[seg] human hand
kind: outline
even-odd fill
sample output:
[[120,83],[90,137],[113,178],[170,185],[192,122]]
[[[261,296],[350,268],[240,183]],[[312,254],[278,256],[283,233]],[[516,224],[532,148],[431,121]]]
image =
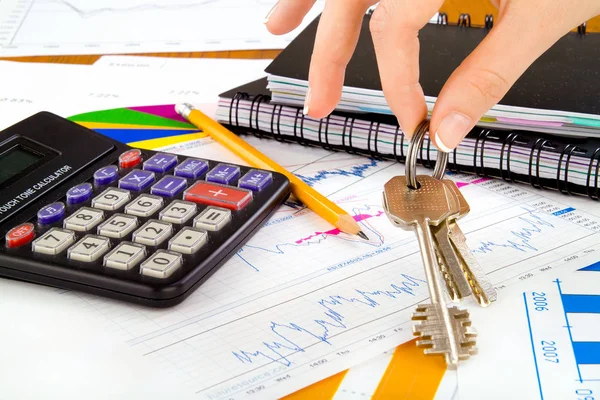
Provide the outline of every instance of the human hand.
[[[493,28],[479,45],[450,76],[439,95],[433,110],[430,123],[431,139],[438,149],[448,152],[457,147],[483,114],[501,100],[515,82],[535,60],[570,30],[600,13],[600,0],[490,0],[498,8],[499,14]],[[424,93],[419,83],[419,49],[418,32],[442,6],[444,0],[381,0],[373,13],[370,25],[384,95],[388,104],[406,135],[411,136],[417,126],[427,115]],[[378,3],[373,0],[326,0],[317,31],[310,67],[307,93],[304,112],[314,118],[323,118],[333,111],[340,100],[346,66],[353,54],[359,35],[363,17],[369,7]],[[267,16],[265,22],[269,31],[274,34],[284,34],[296,28],[314,4],[316,0],[280,0]]]

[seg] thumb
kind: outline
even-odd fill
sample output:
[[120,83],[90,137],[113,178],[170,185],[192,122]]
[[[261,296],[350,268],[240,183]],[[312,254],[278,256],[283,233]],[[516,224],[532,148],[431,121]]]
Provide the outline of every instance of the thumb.
[[522,23],[516,18],[503,18],[488,34],[480,44],[461,64],[452,74],[441,91],[432,112],[430,130],[433,142],[440,151],[449,152],[456,148],[483,115],[503,98],[510,88],[532,63],[552,45],[552,40],[546,36],[538,34],[538,30],[527,29],[529,23]]

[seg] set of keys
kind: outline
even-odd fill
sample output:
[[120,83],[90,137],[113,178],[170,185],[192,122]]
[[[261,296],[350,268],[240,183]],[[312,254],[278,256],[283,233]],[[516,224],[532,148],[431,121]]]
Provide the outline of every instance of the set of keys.
[[468,203],[454,182],[448,179],[443,179],[449,154],[439,152],[433,175],[416,175],[416,165],[417,155],[429,126],[425,120],[417,129],[408,149],[406,164],[406,175],[393,178],[384,185],[383,203],[387,216],[393,224],[405,230],[415,231],[418,240],[430,294],[430,304],[422,304],[417,307],[412,319],[420,322],[414,327],[414,334],[419,337],[417,346],[425,348],[425,354],[443,355],[448,366],[456,366],[460,360],[464,360],[477,353],[475,330],[472,328],[468,310],[449,305],[448,298],[453,302],[458,302],[471,295],[484,308],[497,299],[497,294],[488,278],[468,247],[465,236],[456,222],[470,211]]

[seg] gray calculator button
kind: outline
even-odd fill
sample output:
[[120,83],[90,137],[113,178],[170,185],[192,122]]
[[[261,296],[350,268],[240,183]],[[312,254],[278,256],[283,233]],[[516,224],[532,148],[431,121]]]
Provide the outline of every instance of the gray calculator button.
[[86,235],[78,242],[68,250],[67,255],[69,259],[84,262],[92,262],[98,259],[110,249],[110,242],[108,238],[92,235]]
[[211,231],[217,231],[223,228],[226,224],[230,222],[232,214],[230,210],[212,206],[206,208],[203,212],[194,219],[194,225],[196,228]]
[[103,220],[104,216],[104,212],[100,210],[87,207],[82,207],[75,212],[63,221],[63,228],[81,232],[85,232],[89,231],[99,224]]
[[158,246],[168,238],[169,238],[174,230],[171,223],[155,220],[150,220],[133,233],[133,240],[134,242],[150,246]]
[[183,224],[196,214],[197,208],[196,204],[187,201],[175,200],[162,210],[159,215],[160,219],[165,221],[177,224]]
[[143,194],[138,197],[130,203],[125,207],[125,213],[141,217],[148,217],[152,215],[162,208],[163,204],[163,198],[153,195]]
[[76,239],[75,232],[58,228],[53,228],[35,240],[32,244],[32,251],[36,253],[55,255],[62,253],[65,249],[74,243]]
[[124,237],[131,233],[138,225],[138,221],[137,217],[123,214],[115,214],[102,224],[98,228],[98,234],[112,238],[119,239]]
[[129,201],[131,197],[130,192],[126,190],[115,188],[109,188],[96,197],[92,201],[92,207],[104,210],[111,211],[117,210]]
[[177,269],[181,268],[183,262],[183,258],[181,254],[175,252],[164,250],[159,250],[140,265],[140,274],[146,276],[165,279],[172,275]]
[[104,258],[104,267],[122,270],[130,270],[140,263],[146,257],[146,250],[145,246],[133,243],[125,242],[120,244],[108,254]]
[[192,254],[198,251],[201,247],[207,243],[208,236],[207,232],[194,229],[189,227],[185,227],[173,238],[169,242],[169,250],[171,250],[186,254]]

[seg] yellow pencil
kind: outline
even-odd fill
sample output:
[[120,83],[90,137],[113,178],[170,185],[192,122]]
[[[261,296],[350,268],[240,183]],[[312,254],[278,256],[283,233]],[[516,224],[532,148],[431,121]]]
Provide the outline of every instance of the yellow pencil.
[[321,194],[290,172],[263,154],[218,122],[188,104],[178,104],[176,108],[177,113],[194,125],[205,132],[216,141],[220,143],[251,165],[257,168],[278,172],[286,176],[291,184],[291,190],[294,196],[314,212],[335,226],[341,231],[350,234],[356,235],[368,241],[367,236],[361,230],[358,224],[351,215]]

